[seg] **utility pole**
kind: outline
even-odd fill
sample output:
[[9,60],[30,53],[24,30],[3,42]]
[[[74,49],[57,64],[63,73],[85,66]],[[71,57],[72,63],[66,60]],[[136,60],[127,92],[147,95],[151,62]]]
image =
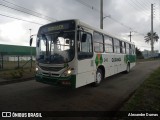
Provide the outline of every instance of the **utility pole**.
[[[32,69],[32,45],[31,47],[31,67]],[[31,37],[31,30],[33,29],[29,29],[30,31],[30,39]],[[31,71],[31,69],[29,70]]]
[[100,3],[100,29],[103,29],[103,0],[101,0]]
[[154,49],[153,36],[153,4],[151,4],[151,52],[153,58]]
[[131,43],[132,31],[130,31],[130,32],[130,36],[129,34],[130,40]]

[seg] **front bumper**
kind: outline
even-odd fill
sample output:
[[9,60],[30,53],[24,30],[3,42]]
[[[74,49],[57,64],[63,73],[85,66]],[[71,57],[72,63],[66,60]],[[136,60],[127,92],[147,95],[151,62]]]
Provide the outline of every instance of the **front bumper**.
[[76,87],[76,75],[72,75],[68,77],[50,77],[52,76],[48,77],[50,76],[45,76],[37,74],[35,77],[36,79],[36,81],[47,84],[58,86],[62,86],[74,88]]

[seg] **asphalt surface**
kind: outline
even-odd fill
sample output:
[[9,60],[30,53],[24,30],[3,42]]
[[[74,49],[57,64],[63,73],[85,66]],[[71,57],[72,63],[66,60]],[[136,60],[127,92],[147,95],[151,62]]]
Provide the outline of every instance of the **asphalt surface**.
[[131,71],[129,74],[125,74],[121,73],[105,79],[101,84],[101,85],[97,87],[93,87],[90,85],[85,86],[77,89],[70,89],[57,87],[36,82],[35,80],[26,81],[24,82],[16,83],[5,85],[1,85],[0,88],[0,111],[109,111],[118,110],[123,104],[143,82],[153,71],[159,67],[160,67],[160,61],[152,61],[150,62],[138,63]]

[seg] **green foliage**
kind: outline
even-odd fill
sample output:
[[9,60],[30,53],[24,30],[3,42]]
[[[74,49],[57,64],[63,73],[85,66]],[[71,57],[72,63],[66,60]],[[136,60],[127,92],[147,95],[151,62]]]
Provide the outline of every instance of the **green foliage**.
[[148,79],[142,84],[131,98],[124,106],[121,110],[122,111],[160,111],[160,68],[158,69],[152,73]]
[[24,73],[23,69],[21,69],[13,71],[10,73],[13,79],[20,78],[24,77],[23,76],[23,72]]
[[144,59],[144,58],[141,51],[137,48],[136,47],[136,51],[137,59]]
[[[148,43],[152,42],[151,41],[151,32],[148,32],[146,36],[143,38],[145,38],[145,42]],[[156,42],[158,42],[159,37],[155,31],[153,34],[153,40],[154,44]]]

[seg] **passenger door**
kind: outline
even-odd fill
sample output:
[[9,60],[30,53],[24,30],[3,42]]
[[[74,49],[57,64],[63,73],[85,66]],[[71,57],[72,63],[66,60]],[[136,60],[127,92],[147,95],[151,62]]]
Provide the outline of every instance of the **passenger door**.
[[79,30],[78,43],[77,49],[78,53],[77,51],[78,63],[78,69],[77,73],[78,72],[76,80],[76,88],[90,83],[93,82],[94,82],[94,74],[93,69],[94,65],[93,56],[93,49],[92,34],[88,32],[80,31]]

